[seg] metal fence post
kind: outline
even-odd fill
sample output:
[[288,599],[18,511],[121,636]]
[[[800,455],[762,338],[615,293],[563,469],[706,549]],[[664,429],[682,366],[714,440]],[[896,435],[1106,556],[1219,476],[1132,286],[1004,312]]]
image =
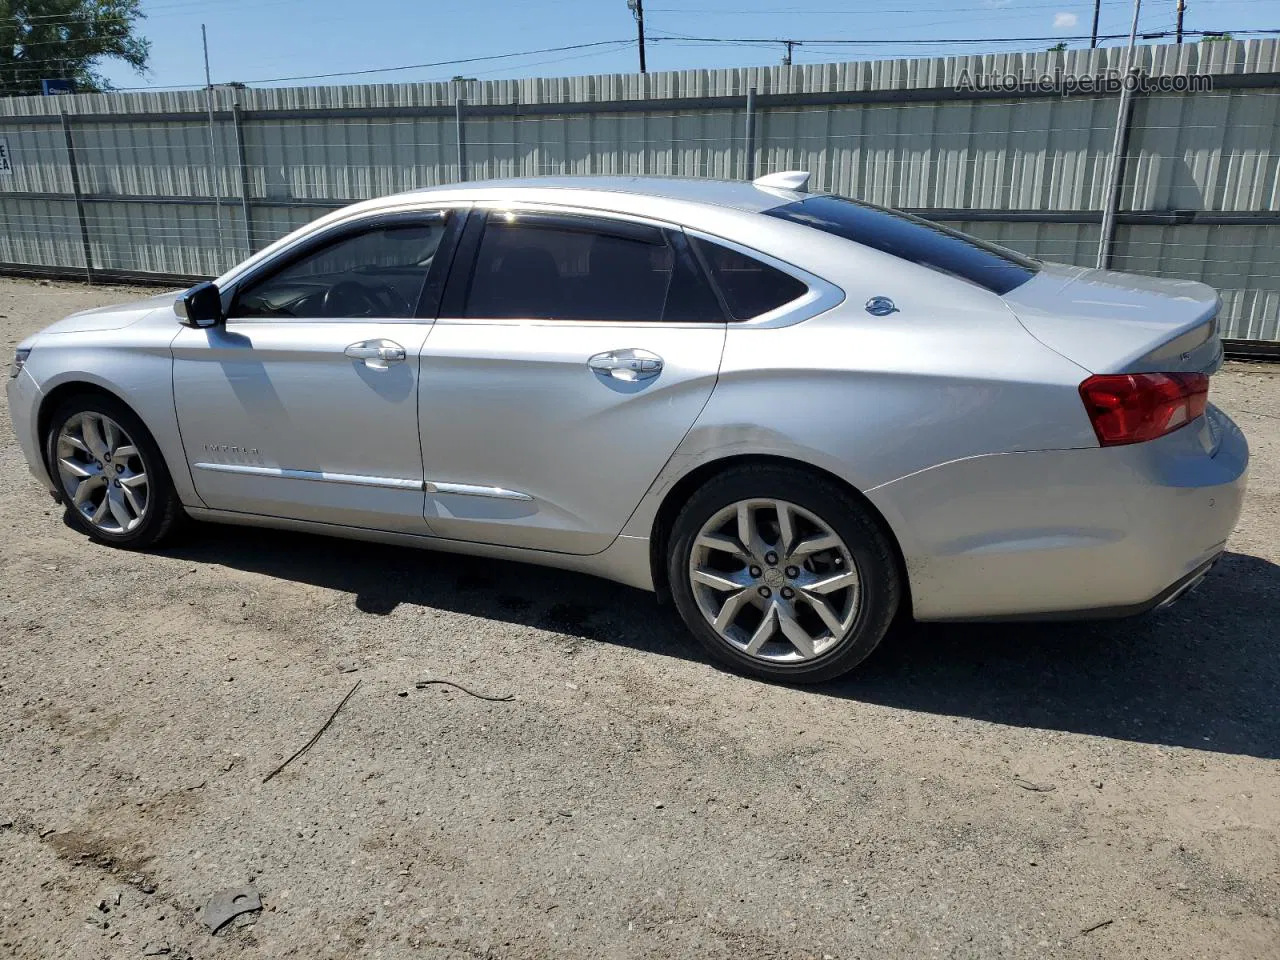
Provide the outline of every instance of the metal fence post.
[[241,105],[237,96],[232,105],[232,114],[239,179],[242,218],[244,227],[246,254],[251,256],[254,252],[252,226],[249,201],[249,181],[243,132],[243,119]]
[[72,188],[80,232],[86,280],[89,284],[93,279],[90,237],[84,205],[73,139],[69,120],[66,112],[61,112],[60,117],[68,161]]
[[1125,76],[1119,100],[1112,156],[1108,171],[1108,177],[1096,263],[1097,269],[1109,269],[1112,261],[1116,217],[1121,197],[1126,164],[1126,156],[1130,132],[1133,107],[1132,88],[1135,84],[1137,71],[1131,69]]
[[466,101],[459,96],[455,101],[455,113],[457,148],[458,164],[458,178],[459,182],[467,180],[467,171],[466,144],[464,122],[464,106]]
[[755,179],[755,156],[756,124],[755,109],[756,87],[749,87],[746,95],[744,148],[745,152],[745,179],[750,181]]

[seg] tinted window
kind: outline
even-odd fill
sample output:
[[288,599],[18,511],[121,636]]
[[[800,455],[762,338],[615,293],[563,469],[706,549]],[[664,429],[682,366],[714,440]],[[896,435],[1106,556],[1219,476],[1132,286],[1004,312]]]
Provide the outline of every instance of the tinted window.
[[503,219],[496,215],[490,217],[480,244],[464,315],[479,318],[526,318],[595,321],[653,322],[662,321],[723,321],[723,316],[712,293],[688,257],[671,244],[663,230],[618,223],[616,233],[602,221],[538,215]]
[[412,318],[434,256],[444,235],[445,220],[438,221],[380,227],[345,237],[307,255],[269,277],[251,283],[238,293],[231,311],[231,317],[305,318]]
[[696,238],[691,238],[704,260],[723,296],[730,313],[735,320],[744,320],[759,316],[800,297],[809,289],[803,282],[766,264],[724,246]]
[[857,201],[822,195],[770,210],[768,215],[806,225],[862,244],[911,262],[978,284],[994,293],[1002,295],[1031,279],[1039,269],[1037,262],[1014,252],[920,218]]

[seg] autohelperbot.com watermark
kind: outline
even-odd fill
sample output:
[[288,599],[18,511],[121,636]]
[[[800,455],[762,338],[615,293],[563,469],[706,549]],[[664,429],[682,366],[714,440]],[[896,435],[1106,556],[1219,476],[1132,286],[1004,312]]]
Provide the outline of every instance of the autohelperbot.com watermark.
[[1032,92],[1045,93],[1059,93],[1064,96],[1083,94],[1119,94],[1126,86],[1133,92],[1145,94],[1212,92],[1214,76],[1207,74],[1151,75],[1141,70],[1134,70],[1126,74],[1119,70],[1106,70],[1093,74],[1077,74],[1060,71],[1041,73],[1011,71],[1007,72],[976,73],[965,68],[957,79],[955,90],[963,92],[1001,92],[1013,94]]

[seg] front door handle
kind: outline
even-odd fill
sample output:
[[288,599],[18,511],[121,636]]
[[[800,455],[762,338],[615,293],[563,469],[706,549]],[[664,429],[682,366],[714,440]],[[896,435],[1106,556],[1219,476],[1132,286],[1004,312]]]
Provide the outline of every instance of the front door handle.
[[589,358],[588,365],[591,370],[618,380],[629,382],[643,381],[656,378],[663,370],[663,359],[650,351],[636,348],[626,348],[602,352]]
[[347,357],[363,361],[366,367],[377,370],[386,370],[389,364],[405,361],[406,355],[405,348],[399,344],[387,339],[375,339],[352,344],[346,347],[344,352]]

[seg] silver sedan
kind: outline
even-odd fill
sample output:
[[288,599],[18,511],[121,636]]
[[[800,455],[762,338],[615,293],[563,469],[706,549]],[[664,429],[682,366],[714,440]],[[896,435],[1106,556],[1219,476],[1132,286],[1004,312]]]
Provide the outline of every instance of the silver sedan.
[[184,295],[76,314],[20,344],[7,387],[12,418],[30,468],[87,536],[125,548],[158,544],[186,518],[295,529],[572,568],[643,588],[673,601],[694,635],[720,663],[769,679],[809,683],[842,674],[868,656],[898,616],[929,620],[1120,615],[1172,601],[1200,579],[1221,552],[1240,511],[1249,451],[1240,430],[1206,399],[1223,351],[1215,328],[1220,299],[1207,286],[1039,262],[907,215],[848,199],[806,192],[806,174],[788,172],[749,183],[635,178],[574,178],[461,184],[362,202],[319,219]]

